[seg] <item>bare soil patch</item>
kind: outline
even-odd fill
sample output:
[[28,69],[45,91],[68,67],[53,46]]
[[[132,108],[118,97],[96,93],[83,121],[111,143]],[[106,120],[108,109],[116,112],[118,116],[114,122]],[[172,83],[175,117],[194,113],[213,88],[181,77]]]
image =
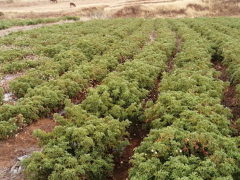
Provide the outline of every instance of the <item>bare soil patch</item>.
[[[87,88],[85,89],[83,89],[82,92],[79,93],[76,98],[71,99],[72,103],[76,104],[74,105],[80,104],[85,100],[89,91],[89,89]],[[99,84],[100,86],[101,82],[94,80],[90,82],[88,83],[90,83],[89,87],[92,88],[96,88]]]
[[[47,132],[51,132],[57,124],[51,119],[42,119],[37,122],[32,124],[31,125],[24,128],[17,134],[13,137],[11,137],[0,144],[0,172],[1,174],[0,179],[13,179],[13,178],[10,173],[9,172],[12,166],[14,166],[17,162],[17,158],[20,156],[26,155],[30,154],[35,151],[42,151],[40,150],[42,149],[37,146],[38,142],[38,139],[34,138],[32,134],[35,129],[39,129],[43,130]],[[15,179],[17,179],[17,177],[14,178]]]
[[155,103],[157,101],[159,93],[159,89],[162,77],[163,76],[159,76],[158,79],[155,80],[153,89],[149,92],[147,99],[144,100],[145,104],[149,101],[153,101]]
[[5,92],[9,92],[9,85],[10,81],[14,80],[16,77],[19,77],[23,75],[25,73],[18,73],[14,74],[7,74],[3,75],[0,81],[0,87],[1,87],[3,88]]
[[180,39],[180,35],[179,37],[175,31],[174,32],[177,39],[176,45],[176,49],[174,51],[172,55],[169,59],[167,64],[168,68],[167,68],[166,72],[171,72],[169,71],[173,70],[174,66],[174,61],[173,61],[176,56],[181,50],[181,45],[183,40],[182,39],[181,37]]
[[143,124],[132,124],[130,128],[126,131],[128,131],[130,135],[128,138],[129,143],[130,141],[130,145],[126,146],[123,153],[120,154],[120,156],[115,157],[114,161],[115,163],[114,171],[113,172],[113,176],[108,180],[127,180],[128,178],[128,171],[132,166],[129,161],[130,161],[134,153],[134,149],[139,146],[143,139],[149,132],[149,130],[143,127]]

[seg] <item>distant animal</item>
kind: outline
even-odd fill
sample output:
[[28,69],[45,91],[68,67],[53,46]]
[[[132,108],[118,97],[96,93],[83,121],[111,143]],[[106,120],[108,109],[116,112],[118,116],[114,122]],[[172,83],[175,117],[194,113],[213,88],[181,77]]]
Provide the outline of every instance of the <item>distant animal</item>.
[[70,3],[70,7],[73,7],[71,6],[75,7],[77,6],[73,3]]
[[54,3],[54,2],[57,3],[57,0],[49,0]]
[[4,16],[4,13],[2,12],[0,12],[0,16]]

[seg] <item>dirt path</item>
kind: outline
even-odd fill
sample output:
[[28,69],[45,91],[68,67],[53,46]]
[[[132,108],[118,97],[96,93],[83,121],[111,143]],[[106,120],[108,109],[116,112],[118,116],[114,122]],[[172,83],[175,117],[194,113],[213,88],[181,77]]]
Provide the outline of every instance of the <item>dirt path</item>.
[[138,147],[142,141],[144,137],[148,134],[149,131],[145,128],[144,129],[143,124],[134,124],[126,131],[128,131],[130,135],[128,139],[128,140],[130,143],[130,145],[126,146],[123,153],[119,154],[121,155],[119,156],[114,159],[115,163],[115,165],[112,178],[109,178],[109,180],[127,180],[128,178],[128,171],[132,166],[129,162],[134,154],[134,148]]
[[7,35],[13,32],[24,31],[25,31],[38,28],[45,26],[59,25],[60,24],[70,23],[77,22],[72,20],[68,20],[66,21],[61,21],[53,23],[41,24],[34,25],[22,26],[14,26],[10,28],[2,30],[0,30],[0,37],[6,36]]
[[[236,128],[236,135],[239,134],[239,130],[238,127],[235,122],[239,117],[240,119],[240,107],[237,102],[235,95],[236,96],[235,88],[236,90],[236,85],[231,83],[229,87],[226,88],[224,92],[224,96],[222,101],[221,104],[228,108],[232,111],[233,117],[231,120],[231,125],[235,130]],[[217,77],[221,80],[225,82],[228,81],[230,81],[230,77],[228,76],[226,72],[227,66],[224,66],[221,62],[221,60],[217,59],[213,59],[212,61],[213,65],[214,63],[213,68],[216,70],[221,72],[221,76]]]
[[181,50],[181,45],[183,40],[179,37],[181,36],[178,36],[176,32],[172,30],[174,32],[175,36],[177,39],[176,45],[176,49],[174,51],[172,55],[169,59],[167,64],[168,68],[167,68],[166,72],[171,72],[169,71],[173,70],[174,66],[174,61],[173,61],[176,56]]
[[56,123],[51,119],[41,119],[41,120],[26,127],[13,137],[10,138],[6,140],[0,144],[0,178],[1,180],[14,179],[18,179],[18,173],[17,175],[13,174],[10,173],[10,169],[17,163],[18,163],[18,159],[17,158],[24,155],[28,155],[35,151],[41,151],[41,149],[37,146],[38,142],[38,140],[32,136],[33,131],[36,129],[40,129],[45,131],[48,132],[52,131],[56,125]]

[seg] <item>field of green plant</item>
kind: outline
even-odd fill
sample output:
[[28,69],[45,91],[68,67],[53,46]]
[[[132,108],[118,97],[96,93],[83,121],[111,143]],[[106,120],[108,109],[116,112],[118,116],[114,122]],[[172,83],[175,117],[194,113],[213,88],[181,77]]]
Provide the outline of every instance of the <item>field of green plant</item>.
[[[229,87],[233,87],[234,93],[234,108],[239,111],[240,98],[240,18],[156,19],[128,19],[96,20],[51,26],[23,32],[17,32],[0,38],[0,76],[3,83],[10,74],[17,75],[5,86],[0,88],[0,139],[4,140],[18,133],[20,129],[44,118],[53,116],[58,124],[50,134],[40,130],[35,130],[34,135],[40,139],[40,144],[43,148],[43,152],[36,152],[22,163],[25,168],[25,173],[29,179],[72,180],[77,179],[98,180],[111,179],[115,163],[114,161],[116,154],[121,154],[128,142],[129,128],[134,124],[142,124],[149,132],[140,144],[135,150],[130,162],[132,166],[129,170],[129,180],[240,180],[240,148],[239,128],[240,122],[238,114],[234,113],[232,107],[223,103]],[[219,62],[218,66],[226,69],[226,79],[220,78],[223,71],[218,70],[214,64],[215,60]],[[6,100],[5,96],[10,93],[18,100],[15,102]],[[64,109],[65,114],[58,113]],[[158,92],[153,91],[158,87]]]

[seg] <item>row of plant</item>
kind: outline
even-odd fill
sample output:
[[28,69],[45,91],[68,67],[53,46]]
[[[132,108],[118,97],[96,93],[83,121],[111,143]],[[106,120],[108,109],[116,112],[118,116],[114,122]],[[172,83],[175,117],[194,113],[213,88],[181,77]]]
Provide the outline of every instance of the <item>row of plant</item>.
[[[142,111],[141,104],[143,98],[145,98],[150,90],[154,85],[154,81],[166,68],[166,64],[168,57],[170,57],[175,47],[176,39],[165,20],[155,20],[155,29],[158,36],[153,42],[144,46],[139,54],[134,54],[133,60],[128,61],[118,67],[114,72],[110,73],[96,89],[91,89],[85,100],[79,105],[75,106],[71,103],[67,103],[66,112],[66,117],[54,115],[60,125],[56,127],[51,133],[46,133],[42,131],[34,131],[35,136],[39,137],[44,150],[41,152],[35,153],[23,163],[26,167],[27,176],[31,179],[107,179],[114,167],[113,160],[113,152],[119,151],[128,143],[123,138],[126,134],[126,128],[130,124],[129,120],[134,121],[141,120]],[[153,20],[146,20],[147,25],[141,30],[149,35],[153,29]]]
[[[239,43],[240,37],[235,36],[235,31],[231,31],[231,28],[226,27],[225,29],[229,31],[227,33],[226,31],[222,32],[217,28],[220,26],[213,26],[206,21],[202,21],[202,19],[200,19],[196,22],[189,20],[184,21],[189,25],[189,26],[193,28],[197,31],[200,32],[209,39],[213,42],[216,50],[216,54],[221,60],[222,58],[222,64],[227,66],[227,72],[230,76],[230,79],[231,83],[236,84],[236,99],[239,105],[240,105],[240,50],[239,52],[240,47]],[[237,123],[239,123],[240,124],[239,120]]]
[[223,18],[216,18],[214,19],[216,23],[217,22],[221,24],[225,24],[223,25],[228,26],[239,30],[240,28],[240,22],[239,18],[225,17],[221,17]]
[[[120,20],[116,21],[93,21],[84,23],[80,22],[66,25],[46,27],[26,32],[24,34],[21,32],[15,33],[8,37],[2,38],[1,45],[1,56],[0,54],[1,69],[0,71],[4,73],[14,73],[25,70],[29,68],[36,67],[39,63],[43,64],[48,63],[43,66],[54,66],[52,59],[57,54],[61,51],[61,52],[66,51],[71,49],[77,51],[82,50],[85,56],[79,58],[79,63],[83,60],[89,59],[97,53],[101,53],[107,45],[112,43],[115,37],[117,39],[122,38],[122,34],[116,34],[122,30],[118,28],[121,24],[126,30],[126,26],[124,20]],[[95,26],[99,31],[91,27]],[[96,45],[93,42],[95,39]],[[75,52],[70,52],[73,54]],[[127,31],[124,33],[128,33]],[[108,33],[112,32],[112,34]]]
[[[89,62],[76,67],[74,70],[71,70],[56,78],[50,79],[46,82],[44,82],[34,88],[28,88],[23,98],[19,99],[17,103],[14,105],[5,104],[1,106],[0,112],[0,118],[2,127],[0,129],[1,139],[12,134],[16,133],[17,127],[21,127],[25,123],[29,124],[32,121],[36,121],[41,117],[47,117],[51,112],[55,112],[64,107],[64,103],[65,99],[76,97],[85,89],[90,86],[92,81],[99,81],[105,77],[110,71],[114,70],[119,63],[126,59],[132,58],[132,55],[140,52],[140,47],[143,46],[149,35],[144,31],[146,26],[150,26],[148,22],[144,22],[141,18],[137,20],[122,20],[131,23],[130,27],[128,23],[126,23],[125,28],[122,28],[122,31],[128,31],[130,35],[121,40],[116,40],[102,56],[97,56]],[[60,59],[56,62],[64,61],[68,65],[78,60],[79,56],[71,56],[67,53],[61,54],[61,53],[56,56]],[[21,121],[17,117],[21,114]],[[39,74],[38,70],[32,73]],[[80,50],[77,54],[83,54]],[[30,84],[25,83],[25,87]],[[62,64],[57,66],[61,68]],[[139,45],[141,41],[142,45]],[[34,79],[33,82],[37,82]],[[19,120],[22,123],[18,123]]]
[[[227,20],[228,19],[224,19],[220,21],[217,18],[217,20],[210,18],[200,18],[199,22],[200,21],[202,21],[204,23],[208,23],[212,28],[217,30],[230,36],[233,38],[238,38],[238,40],[240,36],[240,32],[239,29],[233,28],[234,27],[229,27],[228,24],[235,24],[236,26],[237,22],[230,22],[232,21],[228,22]],[[226,20],[227,22],[225,22]],[[239,23],[240,25],[240,22]]]
[[32,25],[41,24],[52,23],[67,20],[72,20],[76,21],[80,19],[78,17],[70,16],[64,16],[66,17],[56,18],[48,18],[42,19],[44,18],[32,19],[1,19],[0,22],[0,30],[9,28],[13,26],[23,26]]
[[229,109],[222,106],[221,101],[226,84],[217,78],[220,74],[212,68],[211,58],[214,53],[213,44],[208,41],[198,33],[194,31],[178,20],[169,20],[183,41],[180,52],[174,60],[175,65],[173,70],[168,73],[164,73],[162,78],[159,97],[156,103],[145,111],[147,121],[151,123],[152,128],[149,134],[135,151],[133,162],[133,167],[130,171],[130,179],[133,180],[159,179],[174,180],[182,179],[207,180],[213,179],[218,180],[222,179],[235,180],[240,177],[240,165],[239,140],[237,143],[237,138],[232,138],[233,131],[229,126],[232,115]]

